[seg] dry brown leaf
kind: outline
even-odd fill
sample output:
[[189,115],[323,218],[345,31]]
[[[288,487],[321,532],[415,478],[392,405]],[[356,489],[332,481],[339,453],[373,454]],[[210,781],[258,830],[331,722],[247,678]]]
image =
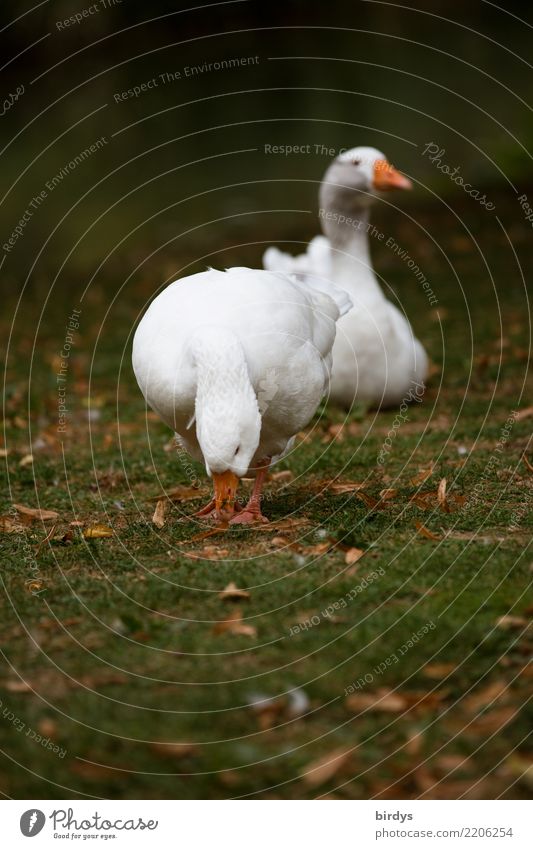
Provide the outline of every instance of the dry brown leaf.
[[385,488],[380,491],[380,498],[384,501],[388,501],[394,499],[398,493],[398,490],[393,488]]
[[174,760],[178,760],[198,754],[198,748],[195,744],[189,743],[170,743],[156,742],[149,744],[150,748],[154,753],[160,757]]
[[515,416],[516,420],[520,421],[526,418],[533,416],[533,406],[531,407],[525,408],[517,413]]
[[39,508],[32,508],[19,504],[13,504],[14,507],[22,518],[31,521],[38,519],[44,521],[53,520],[59,518],[59,513],[52,510],[46,510]]
[[344,482],[337,482],[325,483],[325,487],[333,494],[342,494],[361,491],[366,486],[363,483],[351,481]]
[[505,694],[509,694],[507,682],[503,681],[494,681],[484,688],[480,689],[463,699],[461,706],[467,711],[471,713],[477,713],[480,709],[497,700]]
[[442,478],[439,483],[437,493],[437,501],[440,508],[445,512],[450,512],[450,508],[448,504],[446,493],[447,482],[446,478]]
[[524,453],[522,457],[523,460],[525,465],[529,472],[533,473],[533,466],[528,459],[525,453]]
[[167,505],[167,501],[165,499],[161,499],[157,501],[155,510],[152,519],[153,524],[158,528],[163,528],[165,524],[165,517]]
[[0,458],[5,458],[7,457],[9,453],[9,449],[2,448],[1,450],[0,448]]
[[514,615],[504,615],[498,619],[496,623],[496,627],[506,630],[514,628],[522,628],[528,625],[529,623],[527,619],[523,617]]
[[367,710],[380,712],[395,713],[402,712],[409,706],[406,698],[402,695],[383,688],[373,692],[365,692],[349,695],[346,699],[346,705],[349,709],[357,712]]
[[33,464],[34,458],[32,454],[28,453],[21,458],[18,465],[21,467],[25,467]]
[[434,540],[438,540],[441,538],[435,534],[431,531],[421,522],[415,521],[415,526],[419,534],[424,537],[428,539]]
[[356,547],[352,547],[347,550],[345,554],[345,563],[348,565],[352,565],[360,559],[364,555],[364,551]]
[[434,463],[432,462],[428,468],[420,469],[416,475],[410,479],[410,483],[415,486],[425,482],[427,480],[433,475],[434,469]]
[[378,509],[383,509],[383,504],[377,499],[369,495],[363,491],[359,491],[355,494],[357,498],[362,501],[369,510]]
[[282,536],[276,536],[271,540],[270,543],[279,547],[283,547],[287,545],[290,541],[288,539]]
[[508,706],[494,709],[483,714],[474,720],[469,727],[464,729],[464,734],[474,734],[482,736],[487,736],[498,732],[511,722],[518,713],[520,708]]
[[415,756],[419,754],[421,750],[424,739],[424,731],[420,729],[417,729],[410,732],[403,748],[408,755]]
[[250,599],[250,594],[248,591],[238,588],[234,582],[230,582],[225,588],[224,590],[219,593],[219,598],[223,600],[231,600]]
[[334,777],[349,761],[352,757],[352,752],[345,749],[338,748],[315,760],[308,764],[304,771],[300,775],[303,782],[309,787],[317,787]]
[[168,491],[166,491],[156,496],[151,497],[147,500],[150,502],[158,502],[163,499],[166,499],[170,501],[177,501],[177,502],[197,499],[201,497],[202,492],[199,488],[183,486],[178,486]]
[[290,470],[283,470],[271,474],[271,480],[278,482],[287,482],[293,480],[294,476]]
[[213,632],[218,635],[226,633],[230,633],[234,635],[239,635],[248,636],[253,638],[257,636],[257,631],[255,627],[244,622],[243,621],[241,610],[236,610],[231,616],[224,620],[219,621],[214,625]]
[[453,663],[435,663],[433,664],[429,664],[424,667],[423,672],[425,676],[433,680],[440,680],[446,677],[450,674],[458,667]]
[[19,522],[15,521],[12,517],[5,515],[0,516],[0,532],[5,534],[18,533],[23,533],[25,529],[23,525]]
[[58,524],[54,524],[48,533],[38,544],[35,549],[35,555],[38,556],[45,545],[53,538],[57,525]]
[[28,682],[18,679],[12,679],[3,682],[3,685],[6,690],[13,693],[30,692],[34,689],[32,687]]
[[96,524],[87,528],[83,532],[83,537],[87,539],[95,539],[109,537],[113,537],[113,529],[107,525],[101,524]]

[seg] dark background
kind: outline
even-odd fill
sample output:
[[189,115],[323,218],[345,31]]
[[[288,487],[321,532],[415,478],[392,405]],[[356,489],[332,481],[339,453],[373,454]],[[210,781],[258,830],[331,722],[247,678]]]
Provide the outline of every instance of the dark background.
[[[507,3],[503,10],[490,3],[433,2],[407,8],[379,2],[235,2],[208,4],[145,3],[123,0],[59,31],[56,23],[92,4],[53,1],[28,13],[20,2],[2,3],[3,97],[23,84],[26,92],[1,120],[3,243],[33,196],[70,160],[102,135],[109,142],[64,179],[34,216],[4,265],[4,281],[11,289],[64,266],[57,285],[72,286],[72,275],[92,275],[109,252],[114,275],[156,250],[150,269],[161,263],[170,274],[190,259],[203,267],[210,252],[246,242],[308,239],[318,229],[315,219],[317,184],[329,160],[329,155],[267,155],[264,144],[317,144],[336,149],[372,143],[417,181],[417,192],[401,203],[442,210],[442,202],[461,205],[466,197],[420,153],[431,140],[446,150],[445,160],[480,190],[520,192],[531,179],[532,110],[526,103],[531,87],[531,24],[520,20],[523,3]],[[165,73],[226,58],[259,56],[258,64],[206,73],[168,83],[117,104],[113,95]],[[230,259],[258,266],[264,245],[241,247]],[[282,208],[304,212],[269,213]]]

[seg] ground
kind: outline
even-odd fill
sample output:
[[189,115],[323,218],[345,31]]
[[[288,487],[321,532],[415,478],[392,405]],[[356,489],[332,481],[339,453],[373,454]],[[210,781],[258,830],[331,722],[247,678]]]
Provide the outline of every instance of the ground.
[[[7,361],[5,439],[7,486],[3,488],[0,718],[1,792],[14,798],[244,798],[528,798],[533,764],[526,740],[531,728],[531,595],[531,503],[533,475],[529,445],[533,412],[528,402],[529,315],[523,280],[499,224],[472,204],[461,209],[470,233],[446,210],[412,209],[418,221],[441,234],[438,245],[405,222],[397,238],[426,272],[438,302],[431,304],[404,261],[381,244],[375,246],[376,265],[399,298],[433,360],[431,380],[422,401],[378,414],[358,408],[347,414],[325,405],[267,486],[264,510],[272,522],[260,528],[235,527],[205,536],[206,527],[188,518],[209,496],[205,473],[177,452],[167,429],[145,407],[129,367],[130,333],[140,311],[168,272],[168,264],[150,279],[146,273],[112,301],[119,286],[112,270],[88,291],[67,368],[68,411],[64,435],[57,432],[57,376],[68,319],[85,282],[82,274],[40,315],[49,283],[40,280],[14,317],[15,302],[3,317],[5,336],[13,326]],[[532,259],[526,222],[507,229],[523,264]],[[519,218],[513,201],[501,197],[498,211]],[[12,505],[54,511],[42,519]],[[246,261],[258,262],[257,246]]]

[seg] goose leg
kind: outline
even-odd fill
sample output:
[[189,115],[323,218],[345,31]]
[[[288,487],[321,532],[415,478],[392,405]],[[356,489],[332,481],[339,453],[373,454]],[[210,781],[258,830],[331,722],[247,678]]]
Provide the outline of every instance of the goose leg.
[[[206,520],[218,517],[216,513],[216,501],[214,497],[202,508],[193,514],[191,518],[198,518]],[[243,509],[242,505],[236,500],[234,506],[235,513],[240,513]]]
[[257,522],[267,523],[269,520],[261,513],[261,495],[263,486],[267,476],[271,458],[269,457],[261,461],[257,467],[257,471],[252,493],[248,502],[244,508],[230,520],[230,524],[249,524]]

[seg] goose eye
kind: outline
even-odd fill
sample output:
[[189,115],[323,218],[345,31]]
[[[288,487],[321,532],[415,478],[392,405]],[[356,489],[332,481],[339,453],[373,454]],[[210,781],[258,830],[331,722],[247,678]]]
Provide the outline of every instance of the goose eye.
[[361,164],[361,160],[357,158],[356,158],[352,160],[352,164],[355,166],[357,166]]

